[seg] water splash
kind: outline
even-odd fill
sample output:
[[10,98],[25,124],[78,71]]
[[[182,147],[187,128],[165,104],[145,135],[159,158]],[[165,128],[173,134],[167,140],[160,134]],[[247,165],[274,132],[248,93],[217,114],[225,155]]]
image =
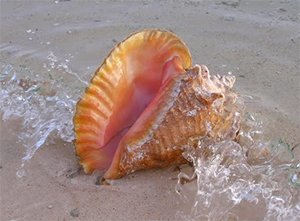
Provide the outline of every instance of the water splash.
[[[178,182],[176,186],[176,191],[180,196],[185,205],[186,209],[177,213],[177,216],[185,220],[297,220],[300,215],[300,158],[298,146],[291,147],[281,139],[269,139],[267,132],[267,128],[264,122],[268,122],[260,114],[248,113],[243,117],[242,126],[236,141],[232,141],[198,140],[198,145],[196,149],[192,148],[188,149],[184,154],[185,158],[194,164],[194,172],[190,174],[182,172],[178,175]],[[203,155],[204,152],[209,152],[210,154]]]
[[49,73],[51,70],[56,69],[60,72],[58,73],[64,73],[68,74],[73,75],[76,77],[79,82],[85,84],[86,87],[87,85],[88,87],[89,83],[81,79],[76,72],[72,71],[68,66],[68,64],[73,57],[73,55],[69,54],[67,55],[71,58],[68,58],[63,61],[59,62],[57,57],[52,53],[54,52],[50,52],[47,57],[48,62],[43,63],[43,67],[47,69]]
[[[14,119],[22,119],[22,124],[21,133],[17,134],[19,142],[26,148],[25,155],[22,159],[20,170],[16,173],[19,178],[26,174],[24,168],[26,162],[31,159],[36,151],[47,141],[51,141],[51,138],[58,137],[67,142],[71,142],[75,137],[72,120],[74,113],[77,99],[82,90],[72,90],[66,87],[61,91],[62,82],[60,77],[53,78],[52,74],[43,74],[50,77],[49,79],[35,80],[31,79],[42,79],[35,76],[40,74],[37,74],[24,67],[15,67],[11,64],[0,63],[2,69],[0,77],[0,98],[1,96],[0,110],[3,114],[3,120],[6,121]],[[48,61],[45,66],[49,73],[57,71],[61,73],[73,73],[68,67],[66,63],[59,63],[55,56],[51,54],[53,56],[48,56]],[[81,80],[81,82],[87,83]],[[56,60],[52,57],[54,56]]]

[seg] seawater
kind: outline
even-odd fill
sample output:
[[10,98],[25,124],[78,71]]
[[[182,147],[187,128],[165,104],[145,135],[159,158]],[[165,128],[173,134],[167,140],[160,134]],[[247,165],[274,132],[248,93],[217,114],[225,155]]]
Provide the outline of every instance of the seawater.
[[[178,211],[177,215],[185,220],[294,220],[298,220],[300,216],[300,149],[299,144],[292,146],[280,138],[276,137],[270,137],[267,133],[270,120],[269,118],[260,114],[246,112],[242,121],[240,130],[236,141],[223,141],[219,142],[212,140],[198,140],[197,149],[191,148],[184,153],[185,158],[193,164],[194,172],[190,174],[182,172],[178,175],[178,182],[176,186],[176,191],[187,206],[184,211]],[[203,155],[203,151],[211,151],[208,157]]]
[[[177,212],[177,217],[186,220],[297,220],[300,216],[300,149],[299,145],[292,146],[280,138],[267,136],[270,119],[258,113],[246,112],[243,117],[238,137],[235,141],[218,141],[206,139],[194,139],[184,155],[194,168],[193,173],[180,172],[175,190],[179,195],[184,205],[182,210]],[[71,142],[75,137],[72,120],[74,115],[76,102],[80,97],[88,83],[81,79],[68,66],[68,60],[60,60],[51,52],[43,64],[44,72],[49,74],[41,79],[40,73],[36,73],[23,66],[16,66],[1,62],[0,89],[1,104],[0,109],[3,115],[3,121],[9,121],[15,119],[22,119],[22,128],[17,133],[18,139],[23,145],[25,149],[25,155],[20,161],[20,168],[15,174],[21,178],[27,174],[23,166],[32,158],[36,151],[46,143],[57,137],[67,142]],[[52,75],[54,71],[73,76],[79,86],[75,88],[69,88],[62,77],[56,77]],[[240,96],[245,99],[252,100],[251,96]],[[204,151],[209,151],[210,155],[203,155]],[[239,105],[245,105],[241,101]]]
[[[58,137],[67,142],[72,142],[75,137],[72,120],[74,115],[75,108],[78,98],[88,83],[82,80],[69,68],[67,64],[69,60],[58,61],[57,57],[52,52],[47,56],[47,60],[43,63],[44,73],[42,78],[39,73],[34,72],[23,66],[15,66],[1,62],[0,89],[0,98],[1,96],[0,110],[3,114],[3,121],[8,121],[14,119],[21,119],[22,123],[22,127],[17,134],[18,140],[25,148],[25,155],[22,159],[19,169],[16,174],[20,178],[26,175],[24,167],[27,161],[31,159],[36,151],[46,142],[50,142],[54,137]],[[54,78],[51,73],[60,72],[61,77],[65,74],[75,76],[79,86],[75,90],[68,87],[63,77]]]

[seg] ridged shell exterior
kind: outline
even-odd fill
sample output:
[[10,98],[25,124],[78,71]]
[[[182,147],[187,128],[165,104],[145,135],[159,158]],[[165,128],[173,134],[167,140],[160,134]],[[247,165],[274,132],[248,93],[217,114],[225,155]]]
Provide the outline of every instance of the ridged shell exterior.
[[[166,85],[157,105],[156,111],[152,113],[151,118],[144,125],[144,129],[131,136],[127,139],[124,138],[120,144],[111,166],[104,176],[104,179],[116,179],[137,170],[176,165],[186,162],[181,153],[185,150],[189,137],[200,136],[205,136],[217,138],[222,131],[226,131],[235,123],[232,116],[224,117],[223,104],[234,103],[236,95],[228,91],[234,85],[235,78],[230,76],[224,77],[215,76],[210,77],[208,70],[205,66],[196,66],[185,74],[172,80]],[[230,140],[234,138],[236,134],[231,134]]]
[[[81,159],[80,164],[83,166],[86,173],[90,173],[96,169],[107,169],[113,156],[114,151],[104,150],[104,146],[112,137],[122,129],[131,125],[135,119],[126,119],[130,117],[125,117],[120,114],[126,105],[130,106],[131,104],[127,103],[134,90],[132,83],[132,78],[139,78],[143,79],[143,75],[150,75],[160,74],[164,64],[175,56],[178,56],[181,60],[183,69],[187,69],[191,67],[191,57],[188,49],[181,39],[170,32],[157,30],[144,30],[131,35],[112,50],[103,63],[94,74],[90,82],[90,86],[86,90],[81,100],[77,104],[74,120],[74,130],[76,134],[76,138],[74,142],[77,154]],[[127,112],[131,112],[130,108]]]

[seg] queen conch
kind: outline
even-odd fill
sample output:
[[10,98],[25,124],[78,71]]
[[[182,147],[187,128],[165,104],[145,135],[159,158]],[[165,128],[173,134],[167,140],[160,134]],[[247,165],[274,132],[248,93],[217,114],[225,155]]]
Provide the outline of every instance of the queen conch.
[[[233,124],[237,124],[231,115],[224,116],[224,106],[236,103],[236,94],[230,92],[236,78],[232,76],[211,76],[206,66],[195,65],[191,69],[191,56],[188,48],[180,38],[170,32],[158,30],[144,30],[133,34],[116,46],[105,59],[103,63],[94,74],[82,98],[77,104],[74,119],[74,129],[76,137],[74,142],[77,154],[81,159],[80,163],[83,167],[85,173],[89,174],[96,170],[105,170],[103,180],[117,179],[135,171],[153,168],[161,168],[186,163],[186,159],[182,156],[189,138],[197,136],[216,138],[228,130]],[[234,139],[236,131],[228,135],[229,139]]]

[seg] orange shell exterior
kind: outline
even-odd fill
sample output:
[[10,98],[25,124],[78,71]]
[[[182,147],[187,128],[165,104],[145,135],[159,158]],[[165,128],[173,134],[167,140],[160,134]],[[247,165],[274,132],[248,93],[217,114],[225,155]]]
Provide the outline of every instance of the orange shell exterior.
[[[115,155],[112,165],[102,178],[107,179],[116,179],[134,171],[155,168],[160,168],[185,163],[186,159],[182,155],[188,143],[188,139],[197,136],[207,136],[213,138],[217,138],[227,133],[235,122],[232,115],[224,118],[223,108],[225,102],[234,104],[236,95],[228,92],[234,84],[235,78],[230,76],[224,77],[210,77],[208,70],[205,66],[196,66],[185,74],[173,79],[165,87],[163,92],[156,103],[157,107],[146,122],[142,122],[144,126],[143,130],[136,132],[134,136],[122,140]],[[236,136],[235,132],[228,135],[227,139],[232,139]],[[135,124],[139,123],[139,118]]]
[[[163,82],[162,75],[165,64],[175,57],[179,60],[183,70],[191,68],[191,58],[189,50],[181,39],[170,32],[157,30],[145,30],[133,34],[116,46],[105,59],[103,63],[94,74],[81,100],[77,103],[75,115],[73,120],[76,137],[74,142],[76,149],[77,156],[81,158],[80,164],[83,166],[85,173],[91,173],[94,169],[101,170],[108,169],[115,154],[115,150],[109,150],[104,146],[113,139],[115,135],[125,128],[129,128],[135,121],[134,115],[139,114],[143,111],[142,106],[151,101],[152,97],[146,98],[147,102],[133,98],[138,92],[139,88],[146,87],[154,95],[159,89],[161,85],[156,82]],[[116,141],[114,149],[118,146]]]

